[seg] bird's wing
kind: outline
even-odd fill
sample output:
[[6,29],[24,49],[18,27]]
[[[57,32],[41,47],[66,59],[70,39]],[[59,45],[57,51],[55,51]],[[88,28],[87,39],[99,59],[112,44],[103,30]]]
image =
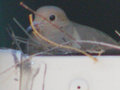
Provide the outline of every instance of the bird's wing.
[[102,32],[96,29],[92,28],[88,26],[78,24],[74,23],[73,24],[74,26],[76,31],[78,32],[81,39],[82,40],[91,40],[95,41],[108,43],[113,44],[118,44],[115,40],[105,33]]

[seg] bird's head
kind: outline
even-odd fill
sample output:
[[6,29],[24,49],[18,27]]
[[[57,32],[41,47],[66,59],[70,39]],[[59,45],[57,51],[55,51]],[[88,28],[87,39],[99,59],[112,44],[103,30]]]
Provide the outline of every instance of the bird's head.
[[[56,31],[52,29],[56,29],[57,26],[58,29],[65,26],[69,24],[69,20],[66,15],[64,11],[61,9],[55,6],[42,6],[44,7],[40,7],[36,12],[38,13],[35,15],[34,21],[34,25],[38,27],[38,29],[39,29],[44,32],[45,31],[56,32]],[[29,26],[28,31],[30,28]]]

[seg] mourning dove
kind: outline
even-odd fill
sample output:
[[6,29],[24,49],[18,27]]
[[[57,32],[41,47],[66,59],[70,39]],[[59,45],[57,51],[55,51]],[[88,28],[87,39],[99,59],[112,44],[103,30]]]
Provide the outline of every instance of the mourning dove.
[[[34,22],[33,21],[35,28],[36,26],[37,31],[42,34],[42,35],[50,40],[60,44],[63,44],[67,42],[71,42],[68,45],[72,47],[77,48],[83,50],[87,52],[91,52],[91,53],[102,50],[107,51],[105,50],[111,49],[111,48],[99,45],[86,43],[80,42],[82,43],[77,43],[74,41],[78,41],[82,40],[86,41],[90,40],[91,41],[102,42],[117,45],[119,44],[116,41],[106,34],[96,29],[84,25],[78,24],[68,19],[68,18],[63,10],[55,6],[43,6],[43,7],[38,8],[36,12],[45,18],[47,20],[45,20],[41,17],[37,15],[35,15]],[[35,40],[39,42],[39,45],[35,44],[39,47],[31,47],[30,48],[32,52],[36,48],[37,51],[41,51],[37,48],[41,47],[44,50],[51,48],[51,45],[42,40],[39,40],[39,41],[32,35]],[[30,26],[29,28],[26,30],[30,30]],[[65,31],[63,32],[59,31],[61,30]],[[66,34],[67,32],[67,36]],[[33,48],[34,48],[33,50],[32,49]]]

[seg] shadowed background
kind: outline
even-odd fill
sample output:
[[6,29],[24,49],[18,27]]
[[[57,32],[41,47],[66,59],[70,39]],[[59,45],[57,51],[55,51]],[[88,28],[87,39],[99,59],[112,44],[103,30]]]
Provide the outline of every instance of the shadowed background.
[[[57,6],[61,8],[65,11],[67,15],[71,20],[81,24],[87,25],[98,29],[108,34],[112,37],[118,41],[120,40],[120,37],[117,36],[114,31],[117,29],[120,33],[120,0],[111,0],[107,1],[103,0],[83,0],[84,1],[80,0],[23,0],[23,2],[33,9],[35,10],[41,6],[48,5],[53,5]],[[5,1],[0,1],[0,22],[0,47],[9,47],[9,48],[13,45],[11,44],[12,40],[6,30],[8,26],[8,25],[12,26],[14,31],[16,35],[20,36],[25,37],[25,35],[23,31],[13,22],[12,18],[14,17],[26,28],[29,26],[28,15],[30,12],[25,9],[19,5],[19,4],[21,0],[3,0]]]

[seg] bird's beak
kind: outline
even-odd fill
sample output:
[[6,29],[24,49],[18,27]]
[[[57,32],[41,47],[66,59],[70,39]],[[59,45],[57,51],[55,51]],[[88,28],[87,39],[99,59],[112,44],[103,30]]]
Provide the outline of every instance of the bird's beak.
[[[26,30],[28,31],[26,32],[28,32],[32,31],[32,27],[30,26],[28,26]],[[34,21],[33,24],[35,26],[39,24],[39,22]]]

